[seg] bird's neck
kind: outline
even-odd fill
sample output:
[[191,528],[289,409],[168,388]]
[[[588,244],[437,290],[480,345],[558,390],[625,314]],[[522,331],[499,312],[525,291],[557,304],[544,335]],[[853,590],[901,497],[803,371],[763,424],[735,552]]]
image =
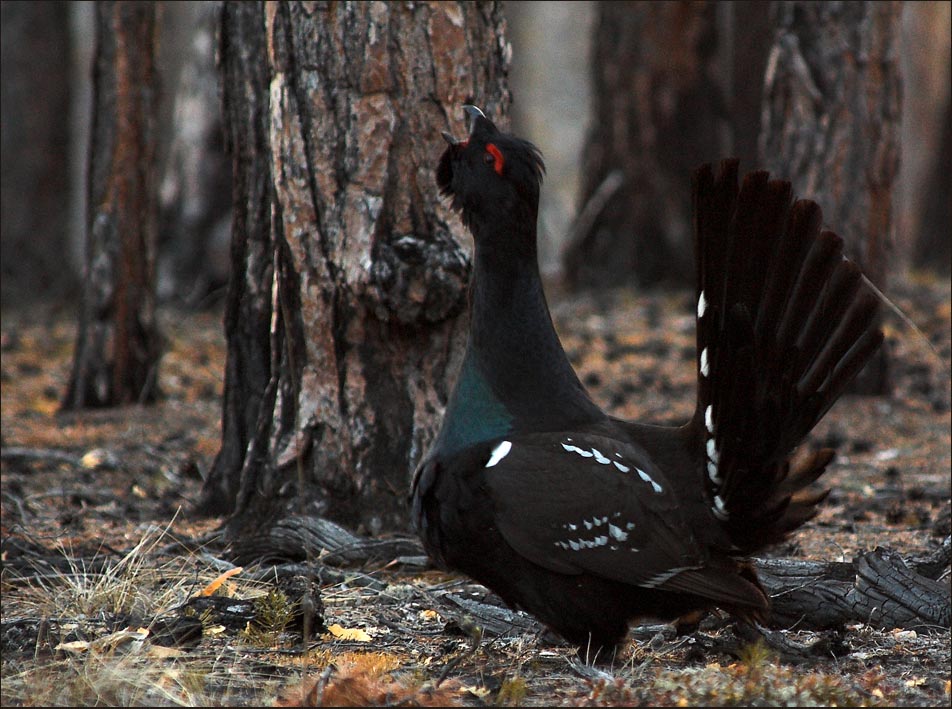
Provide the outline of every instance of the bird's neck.
[[[500,233],[477,232],[475,266],[470,297],[470,329],[467,350],[454,391],[451,397],[440,436],[445,449],[458,449],[513,432],[559,430],[601,419],[605,416],[585,392],[562,347],[552,322],[542,285],[535,250],[535,222],[533,218],[531,234],[514,233],[511,227]],[[493,229],[494,225],[482,225],[481,229]]]

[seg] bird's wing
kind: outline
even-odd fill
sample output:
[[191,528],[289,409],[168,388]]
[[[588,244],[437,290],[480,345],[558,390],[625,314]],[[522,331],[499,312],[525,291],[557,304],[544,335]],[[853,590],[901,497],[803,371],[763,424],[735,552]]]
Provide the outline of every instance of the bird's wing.
[[503,538],[519,553],[536,564],[561,574],[587,573],[641,587],[687,593],[738,606],[764,606],[765,600],[760,589],[734,572],[733,562],[720,557],[712,558],[708,550],[699,544],[683,515],[673,489],[644,451],[634,444],[598,435],[572,433],[559,436],[549,433],[516,436],[496,442],[484,457],[485,484],[495,506],[495,523]]
[[601,436],[573,434],[531,434],[500,441],[491,449],[485,465],[486,483],[496,510],[496,522],[503,537],[520,554],[543,567],[565,574],[588,573],[646,588],[678,586],[677,577],[703,568],[708,559],[681,515],[673,490],[644,452],[632,444]]

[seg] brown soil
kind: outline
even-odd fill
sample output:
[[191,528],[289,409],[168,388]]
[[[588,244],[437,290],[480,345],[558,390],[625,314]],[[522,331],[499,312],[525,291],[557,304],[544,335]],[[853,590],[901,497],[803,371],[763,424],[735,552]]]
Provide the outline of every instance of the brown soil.
[[[193,518],[189,513],[218,447],[224,349],[220,313],[166,313],[160,322],[168,342],[159,377],[164,398],[155,406],[59,414],[58,401],[67,384],[75,326],[69,313],[35,310],[2,313],[2,581],[3,705],[86,704],[262,704],[322,701],[326,704],[725,705],[858,704],[948,706],[950,698],[949,628],[879,629],[861,623],[825,633],[789,632],[799,643],[835,639],[830,657],[794,666],[778,660],[762,647],[733,642],[730,624],[708,621],[694,637],[637,636],[626,656],[598,669],[579,664],[570,649],[539,633],[487,638],[478,646],[462,622],[433,601],[433,591],[449,587],[481,591],[461,577],[393,562],[341,570],[321,588],[325,628],[304,649],[300,633],[281,624],[238,627],[207,623],[199,643],[170,649],[140,638],[109,635],[198,596],[224,567],[213,535],[221,520]],[[847,560],[882,545],[911,557],[932,551],[950,534],[950,284],[921,281],[893,296],[933,346],[892,317],[886,325],[893,394],[888,397],[845,397],[813,432],[812,444],[835,445],[840,454],[823,480],[834,489],[820,515],[772,554],[818,560]],[[694,395],[692,298],[686,293],[640,295],[619,291],[601,295],[558,299],[552,312],[581,377],[601,403],[620,416],[662,422],[681,421],[691,413]],[[216,594],[238,599],[263,598],[273,587],[246,569],[223,582]],[[94,594],[124,583],[125,597],[104,599]],[[108,649],[92,645],[107,637]]]

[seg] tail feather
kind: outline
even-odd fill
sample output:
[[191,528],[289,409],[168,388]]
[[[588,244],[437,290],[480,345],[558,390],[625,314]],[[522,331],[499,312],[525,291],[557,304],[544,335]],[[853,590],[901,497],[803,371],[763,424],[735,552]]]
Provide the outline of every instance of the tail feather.
[[795,466],[790,463],[793,451],[837,399],[883,340],[878,327],[879,300],[863,286],[861,269],[843,256],[843,239],[822,228],[822,211],[812,200],[793,200],[790,184],[758,171],[746,176],[739,190],[737,160],[724,161],[716,177],[709,165],[697,170],[694,185],[694,220],[697,269],[698,404],[695,420],[704,453],[709,490],[715,514],[723,520],[734,544],[749,550],[778,539],[811,517],[824,494],[804,490],[820,476],[832,457],[832,451],[821,451]]

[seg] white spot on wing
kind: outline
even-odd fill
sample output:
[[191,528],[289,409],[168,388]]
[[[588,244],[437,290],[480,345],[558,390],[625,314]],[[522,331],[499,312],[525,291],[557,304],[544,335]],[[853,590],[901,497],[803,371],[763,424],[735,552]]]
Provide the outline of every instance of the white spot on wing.
[[644,481],[650,483],[655,493],[659,494],[663,492],[663,488],[658,484],[645,472],[639,468],[635,468],[640,478]]
[[708,350],[709,349],[705,347],[702,351],[700,361],[700,369],[702,376],[707,377],[709,373]]
[[622,472],[625,473],[629,472],[630,468],[616,461],[612,461],[617,469]]
[[602,455],[600,451],[594,448],[591,449],[596,461],[601,464],[607,464],[611,461],[606,457]]
[[487,468],[492,467],[499,463],[504,458],[508,455],[512,447],[511,441],[501,441],[492,452],[491,456],[485,467]]
[[708,405],[705,411],[705,424],[708,432],[714,434],[713,409],[712,405]]
[[674,576],[681,572],[700,567],[676,567],[654,575],[637,584],[641,586],[651,588],[655,587],[665,582]]
[[719,485],[723,481],[719,474],[717,465],[709,460],[707,463],[707,469],[708,475],[712,482]]
[[697,311],[697,317],[702,318],[707,308],[707,302],[703,289],[698,300]]
[[715,441],[712,437],[707,440],[706,446],[707,456],[715,465],[719,463],[719,453],[716,447]]
[[718,494],[714,498],[714,502],[713,511],[716,517],[721,520],[726,520],[729,516],[723,499]]
[[621,542],[627,540],[628,534],[619,527],[609,523],[608,529],[611,536],[616,540]]
[[583,457],[588,458],[593,456],[593,453],[590,451],[581,449],[576,446],[562,443],[562,447],[568,452],[574,452],[578,454]]

